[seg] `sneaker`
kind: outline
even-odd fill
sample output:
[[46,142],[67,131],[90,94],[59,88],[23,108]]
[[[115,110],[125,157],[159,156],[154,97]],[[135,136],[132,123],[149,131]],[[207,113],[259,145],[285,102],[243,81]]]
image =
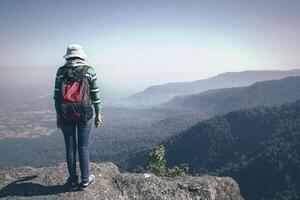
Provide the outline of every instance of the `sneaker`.
[[90,175],[89,177],[89,181],[87,182],[81,182],[80,187],[81,189],[85,189],[94,182],[95,178],[95,176],[94,175]]
[[68,178],[66,183],[64,185],[70,189],[74,190],[78,189],[78,182],[77,181],[73,181],[69,178]]

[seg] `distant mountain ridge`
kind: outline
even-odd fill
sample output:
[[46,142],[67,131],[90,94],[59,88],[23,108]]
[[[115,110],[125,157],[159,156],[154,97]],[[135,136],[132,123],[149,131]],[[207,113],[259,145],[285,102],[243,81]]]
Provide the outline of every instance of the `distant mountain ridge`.
[[300,76],[295,76],[293,77],[289,77],[277,80],[272,80],[257,82],[249,86],[243,87],[230,88],[210,90],[197,94],[177,96],[174,97],[169,101],[160,105],[162,107],[170,107],[179,108],[179,107],[196,109],[200,111],[208,116],[212,116],[236,110],[256,107],[257,106],[276,106],[280,105],[284,103],[293,102],[300,99]]
[[132,95],[126,98],[119,101],[116,105],[127,106],[150,106],[158,104],[169,100],[175,96],[179,95],[183,95],[199,93],[205,91],[205,90],[222,88],[237,87],[246,86],[254,83],[259,81],[279,79],[284,78],[290,76],[300,76],[300,69],[295,69],[286,71],[278,70],[256,70],[252,71],[232,72],[228,72],[217,75],[207,79],[198,80],[189,82],[175,82],[159,85],[151,86],[140,92]]

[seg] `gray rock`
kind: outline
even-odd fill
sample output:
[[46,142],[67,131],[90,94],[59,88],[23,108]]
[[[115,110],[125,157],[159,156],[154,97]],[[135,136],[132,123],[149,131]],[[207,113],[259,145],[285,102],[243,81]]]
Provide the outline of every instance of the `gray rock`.
[[120,173],[116,165],[110,162],[102,163],[90,163],[90,172],[95,175],[96,179],[94,183],[89,188],[84,191],[71,191],[63,186],[68,176],[66,164],[62,163],[53,167],[38,168],[26,167],[22,167],[0,171],[0,199],[34,199],[43,199],[82,200],[86,199],[91,200],[95,199],[100,200],[168,200],[222,200],[242,200],[238,184],[233,179],[226,177],[203,176],[199,177],[188,176],[171,178],[165,177],[158,177],[153,174]]

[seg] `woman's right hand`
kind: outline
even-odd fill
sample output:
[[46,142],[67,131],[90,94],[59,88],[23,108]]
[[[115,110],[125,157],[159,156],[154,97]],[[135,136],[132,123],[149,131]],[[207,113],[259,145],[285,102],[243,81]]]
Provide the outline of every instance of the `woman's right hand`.
[[56,120],[57,128],[60,129],[61,119],[60,115],[57,113],[56,116]]

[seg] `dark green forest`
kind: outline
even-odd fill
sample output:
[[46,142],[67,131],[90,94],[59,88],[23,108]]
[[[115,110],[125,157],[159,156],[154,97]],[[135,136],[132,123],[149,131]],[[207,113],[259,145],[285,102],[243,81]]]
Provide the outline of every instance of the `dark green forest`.
[[168,165],[172,166],[182,163],[188,163],[189,169],[189,173],[193,175],[210,174],[222,176],[229,176],[235,179],[239,183],[243,196],[247,199],[253,200],[280,199],[296,199],[300,198],[300,101],[293,103],[285,104],[279,107],[258,107],[253,109],[236,111],[201,122],[186,131],[171,137],[163,143],[166,149],[166,158]]
[[[185,131],[176,134],[165,140],[161,143],[165,146],[167,168],[184,163],[188,164],[190,175],[201,175],[206,174],[222,176],[229,176],[235,179],[239,183],[243,196],[248,200],[264,200],[268,199],[277,200],[291,200],[300,198],[300,101],[295,101],[297,102],[284,104],[278,107],[259,107],[235,111],[200,122]],[[128,161],[127,166],[130,170],[144,162],[146,155],[146,151],[141,151],[131,156]]]

